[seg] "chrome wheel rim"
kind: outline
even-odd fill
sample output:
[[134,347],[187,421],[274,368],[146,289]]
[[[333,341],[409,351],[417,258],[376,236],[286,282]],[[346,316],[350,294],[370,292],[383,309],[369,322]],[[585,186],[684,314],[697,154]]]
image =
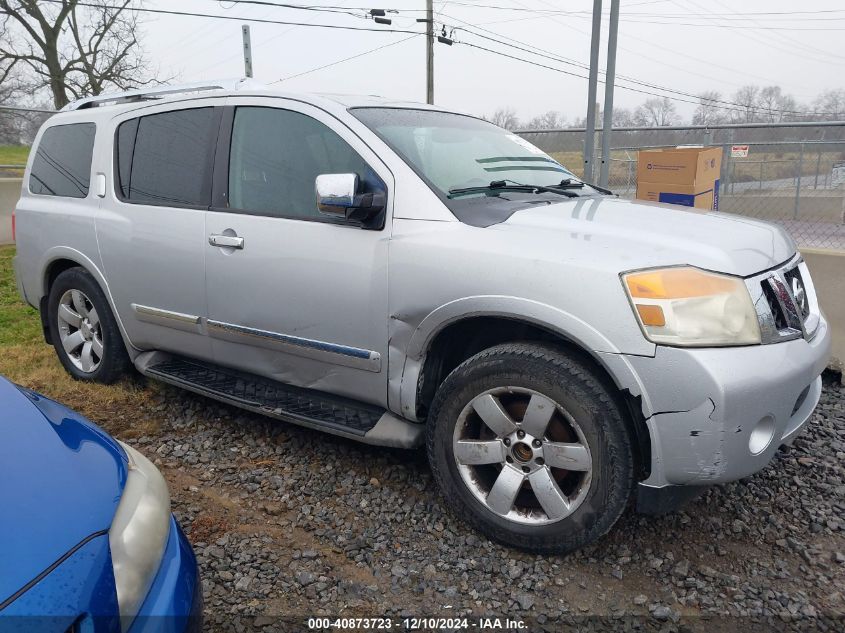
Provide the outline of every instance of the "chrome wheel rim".
[[490,511],[509,520],[526,525],[545,525],[558,522],[571,515],[581,504],[589,491],[593,467],[592,457],[584,434],[572,416],[559,403],[536,391],[519,387],[508,386],[489,390],[475,397],[464,407],[456,423],[453,439],[453,454],[463,482],[476,498]]
[[101,364],[104,352],[100,320],[97,311],[88,297],[81,291],[72,289],[65,292],[60,299],[58,307],[58,329],[61,344],[67,356],[73,365],[82,372],[89,373],[95,372]]

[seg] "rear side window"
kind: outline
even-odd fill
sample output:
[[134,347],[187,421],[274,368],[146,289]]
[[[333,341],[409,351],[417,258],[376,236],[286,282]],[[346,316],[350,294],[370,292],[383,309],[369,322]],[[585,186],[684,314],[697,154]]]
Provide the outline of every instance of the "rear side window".
[[49,127],[43,134],[34,157],[29,182],[29,189],[33,194],[81,198],[85,198],[89,191],[92,157],[96,126],[92,123],[79,123]]
[[210,203],[211,167],[217,132],[217,118],[214,107],[181,110],[150,115],[123,122],[118,128],[116,138],[116,161],[117,189],[121,198],[130,202],[164,206],[208,207]]

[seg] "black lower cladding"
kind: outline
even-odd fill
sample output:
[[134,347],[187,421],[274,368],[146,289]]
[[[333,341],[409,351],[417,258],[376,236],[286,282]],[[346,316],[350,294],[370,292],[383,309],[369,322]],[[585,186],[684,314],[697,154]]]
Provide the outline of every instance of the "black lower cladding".
[[636,511],[641,514],[659,516],[676,512],[707,490],[708,486],[675,486],[671,485],[658,488],[647,486],[639,485],[637,489]]
[[179,385],[243,406],[259,410],[269,415],[306,421],[313,424],[340,429],[353,434],[363,435],[373,428],[384,413],[384,409],[371,405],[313,390],[292,386],[252,374],[188,359],[174,358],[148,367],[147,373],[166,382]]

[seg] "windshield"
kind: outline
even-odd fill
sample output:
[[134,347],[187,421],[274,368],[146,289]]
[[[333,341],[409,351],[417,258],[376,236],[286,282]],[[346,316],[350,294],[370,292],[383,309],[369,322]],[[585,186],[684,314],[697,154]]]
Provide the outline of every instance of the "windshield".
[[550,156],[521,137],[480,119],[458,114],[420,109],[362,107],[350,109],[350,113],[386,142],[431,188],[460,221],[475,226],[484,227],[503,222],[520,209],[539,204],[550,205],[572,197],[582,197],[611,192],[583,184],[569,171]]
[[[568,178],[575,179],[574,175],[552,158],[524,139],[485,121],[457,114],[424,110],[385,108],[357,108],[351,113],[375,132],[409,163],[441,196],[450,197],[455,190],[476,187],[488,187],[491,182],[502,181],[513,184],[553,186]],[[475,194],[485,196],[485,192]]]

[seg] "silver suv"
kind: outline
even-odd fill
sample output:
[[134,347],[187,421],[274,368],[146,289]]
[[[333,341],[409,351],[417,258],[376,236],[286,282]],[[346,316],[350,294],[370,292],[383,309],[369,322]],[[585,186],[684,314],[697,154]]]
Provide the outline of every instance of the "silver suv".
[[802,430],[818,401],[831,338],[807,269],[792,240],[777,226],[725,214],[623,200],[578,179],[549,155],[515,135],[471,116],[369,97],[284,95],[243,83],[101,97],[75,102],[47,122],[37,136],[16,210],[18,282],[22,296],[40,310],[45,336],[68,372],[78,379],[111,383],[133,366],[144,375],[263,414],[374,445],[411,448],[425,443],[435,477],[455,513],[496,540],[538,552],[568,551],[593,541],[611,528],[634,493],[641,512],[656,513],[671,509],[705,485],[743,478],[761,469]]

